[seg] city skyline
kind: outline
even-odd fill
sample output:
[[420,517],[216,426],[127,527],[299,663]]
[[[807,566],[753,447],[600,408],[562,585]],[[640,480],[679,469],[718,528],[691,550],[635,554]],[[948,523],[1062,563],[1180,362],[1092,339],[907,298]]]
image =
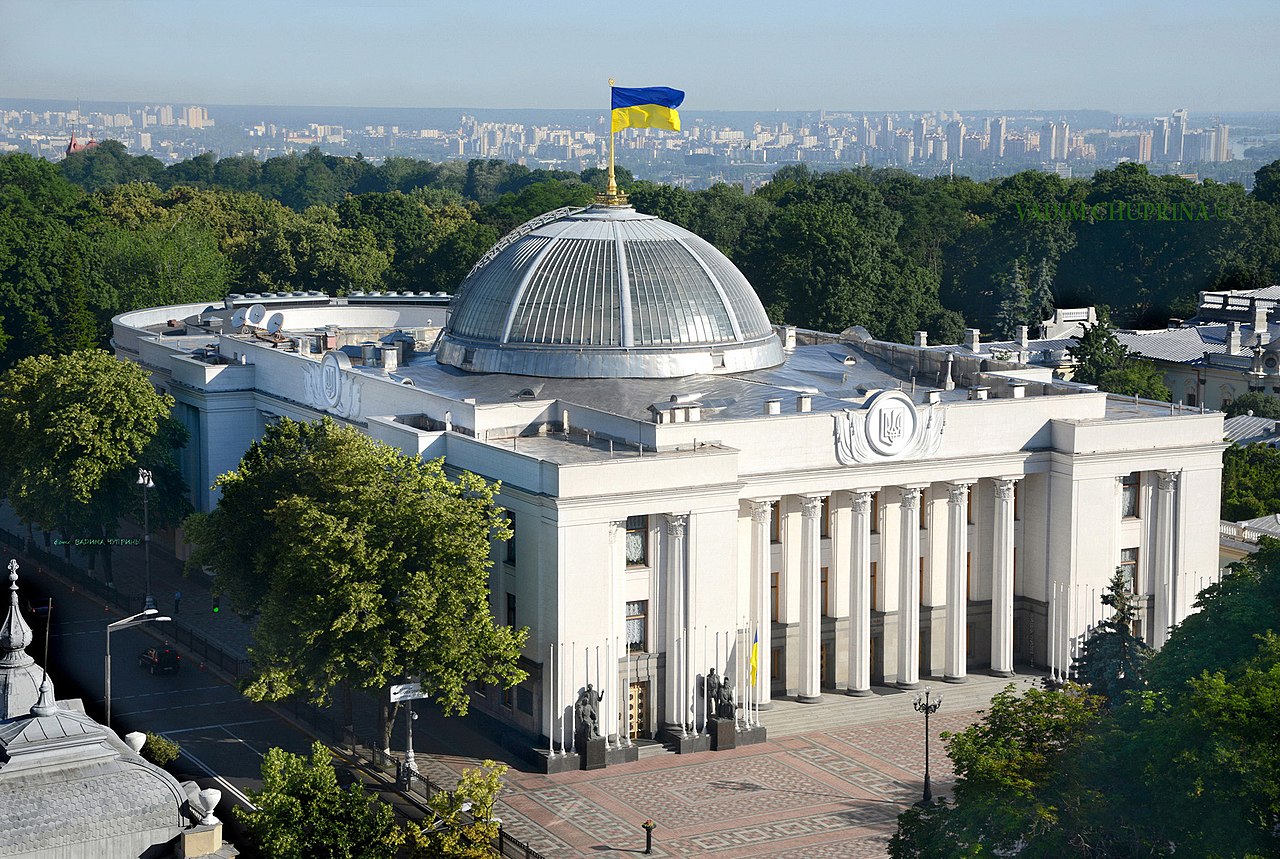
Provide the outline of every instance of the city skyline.
[[[48,5],[21,0],[2,0],[6,27],[0,35],[0,75],[7,97],[282,105],[589,109],[606,101],[609,76],[633,85],[668,84],[686,89],[688,110],[928,109],[947,104],[978,111],[1084,104],[1124,113],[1149,113],[1174,102],[1198,112],[1276,109],[1280,71],[1267,62],[1271,40],[1280,29],[1280,7],[1254,0],[1228,3],[1230,14],[1189,2],[1112,6],[1090,0],[1059,9],[1004,2],[961,7],[931,2],[905,9],[860,6],[855,14],[829,3],[810,3],[799,13],[757,3],[699,9],[660,1],[630,19],[623,13],[592,16],[578,6],[556,1],[533,12],[503,4],[470,4],[463,8],[386,1],[356,10],[340,2],[178,6],[126,1]],[[1207,64],[1215,46],[1230,45],[1230,66]]]

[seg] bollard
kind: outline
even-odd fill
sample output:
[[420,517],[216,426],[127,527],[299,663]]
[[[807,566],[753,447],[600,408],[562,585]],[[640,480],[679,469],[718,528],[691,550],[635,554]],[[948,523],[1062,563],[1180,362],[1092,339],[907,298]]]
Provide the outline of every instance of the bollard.
[[642,825],[642,827],[645,831],[646,843],[644,853],[646,855],[652,855],[652,847],[653,831],[657,825],[650,819],[646,819]]

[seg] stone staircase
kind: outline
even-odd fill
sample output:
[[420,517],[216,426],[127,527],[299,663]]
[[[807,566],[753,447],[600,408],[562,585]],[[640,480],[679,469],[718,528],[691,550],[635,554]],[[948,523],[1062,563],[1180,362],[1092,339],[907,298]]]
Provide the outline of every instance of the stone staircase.
[[854,697],[835,692],[823,692],[820,703],[802,704],[792,699],[774,700],[769,709],[761,711],[761,722],[767,729],[770,741],[786,736],[849,726],[901,719],[913,713],[912,703],[915,695],[927,687],[943,696],[943,708],[952,712],[969,711],[986,708],[993,696],[1010,684],[1022,689],[1039,685],[1044,672],[1023,672],[1012,678],[998,678],[980,674],[970,674],[962,684],[945,683],[941,678],[922,678],[918,689],[904,690],[881,686],[872,686],[872,696]]

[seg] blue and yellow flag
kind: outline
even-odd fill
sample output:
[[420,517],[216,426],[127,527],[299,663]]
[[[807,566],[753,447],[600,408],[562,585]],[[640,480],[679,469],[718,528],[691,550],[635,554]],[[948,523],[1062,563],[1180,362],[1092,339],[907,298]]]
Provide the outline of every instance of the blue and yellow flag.
[[677,110],[684,98],[684,92],[666,87],[625,88],[616,86],[612,88],[612,132],[630,127],[639,128],[653,128],[678,131],[682,128]]
[[750,653],[750,683],[753,688],[756,684],[756,680],[758,661],[758,630],[754,636]]

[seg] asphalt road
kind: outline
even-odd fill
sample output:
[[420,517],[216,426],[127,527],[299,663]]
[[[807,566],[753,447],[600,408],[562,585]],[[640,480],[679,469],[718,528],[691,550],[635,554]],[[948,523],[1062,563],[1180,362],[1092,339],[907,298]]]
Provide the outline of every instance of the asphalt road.
[[[233,687],[184,657],[178,673],[154,676],[138,664],[138,655],[158,640],[139,627],[112,632],[112,727],[121,735],[135,730],[159,733],[178,743],[183,753],[174,769],[182,777],[222,789],[224,796],[218,815],[230,824],[229,804],[249,804],[248,793],[260,787],[260,763],[267,748],[277,746],[294,753],[310,753],[311,738],[264,707],[244,699]],[[73,590],[25,565],[19,572],[20,599],[35,639],[28,652],[50,672],[58,699],[81,698],[89,715],[104,721],[105,626],[119,617],[82,592]],[[46,597],[53,597],[52,623],[48,638],[48,658],[44,651],[45,622],[28,609],[45,604]],[[163,623],[155,623],[155,632],[162,633]]]

